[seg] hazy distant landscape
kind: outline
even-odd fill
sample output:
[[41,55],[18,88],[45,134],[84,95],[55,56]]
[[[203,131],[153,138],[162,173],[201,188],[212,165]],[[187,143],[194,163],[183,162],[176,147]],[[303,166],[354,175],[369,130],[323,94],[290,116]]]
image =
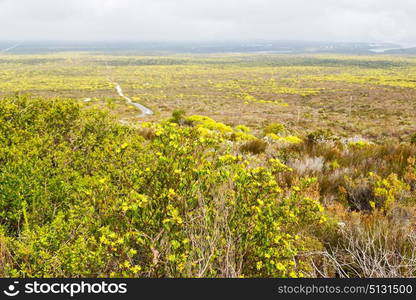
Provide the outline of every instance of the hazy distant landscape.
[[14,41],[4,42],[0,42],[0,49],[4,49],[16,45],[20,46],[7,51],[10,53],[23,54],[46,53],[68,51],[82,51],[111,53],[138,54],[144,54],[153,55],[157,54],[194,53],[230,53],[228,52],[241,53],[338,53],[363,54],[386,53],[398,53],[403,54],[410,53],[414,53],[414,47],[404,46],[398,44],[386,43],[344,43],[292,41],[274,41],[208,42],[119,42],[59,42],[54,41],[46,42],[18,42]]

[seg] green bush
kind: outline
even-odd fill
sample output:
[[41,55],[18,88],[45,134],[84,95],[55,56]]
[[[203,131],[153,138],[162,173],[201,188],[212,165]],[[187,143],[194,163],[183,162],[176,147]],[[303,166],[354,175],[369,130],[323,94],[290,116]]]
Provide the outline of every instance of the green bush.
[[307,142],[311,144],[312,144],[325,141],[330,140],[333,138],[333,133],[328,129],[319,129],[308,133],[307,138]]
[[[306,179],[293,186],[281,188],[276,181],[280,173],[289,169],[273,160],[261,167],[250,167],[250,160],[235,155],[220,134],[202,135],[201,126],[181,126],[172,122],[144,123],[141,129],[124,126],[111,119],[106,112],[84,109],[71,100],[51,100],[20,97],[0,100],[0,200],[1,246],[7,250],[0,256],[3,276],[46,277],[94,277],[107,276],[130,277],[285,277],[303,276],[312,266],[298,257],[300,252],[319,250],[321,246],[313,234],[316,229],[327,222],[322,207],[317,200],[314,179]],[[225,129],[204,118],[210,131]]]
[[390,213],[391,212],[396,201],[406,191],[410,189],[409,185],[398,179],[398,175],[393,173],[385,178],[383,178],[376,174],[370,172],[369,176],[366,178],[355,178],[357,179],[346,178],[346,187],[341,189],[345,196],[351,208],[363,211],[381,210],[386,213]]
[[170,122],[178,124],[180,124],[184,122],[186,113],[184,110],[174,110],[172,113],[172,118],[171,116]]
[[271,134],[271,133],[274,134],[279,135],[285,132],[285,130],[286,130],[284,125],[279,123],[272,123],[268,125],[264,128],[264,135]]

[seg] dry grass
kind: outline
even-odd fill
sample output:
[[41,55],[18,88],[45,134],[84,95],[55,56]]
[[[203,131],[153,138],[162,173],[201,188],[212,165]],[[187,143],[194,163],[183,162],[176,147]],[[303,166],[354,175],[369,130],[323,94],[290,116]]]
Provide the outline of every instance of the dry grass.
[[369,278],[413,277],[416,273],[416,233],[412,225],[414,221],[414,214],[408,212],[402,209],[396,208],[395,214],[389,218],[386,218],[378,215],[362,216],[346,223],[340,223],[339,236],[336,244],[332,246],[326,251],[314,254],[315,268],[313,272],[313,277],[339,277],[348,278],[352,277]]
[[255,139],[245,143],[240,147],[240,151],[245,152],[249,152],[255,154],[259,154],[265,152],[265,151],[267,147],[267,143],[264,141],[259,139]]

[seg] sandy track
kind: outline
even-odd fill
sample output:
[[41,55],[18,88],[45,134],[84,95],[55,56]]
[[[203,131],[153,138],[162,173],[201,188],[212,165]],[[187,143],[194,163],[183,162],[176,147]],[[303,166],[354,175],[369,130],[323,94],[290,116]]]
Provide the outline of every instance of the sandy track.
[[141,116],[153,115],[153,111],[143,105],[136,102],[133,102],[129,97],[125,96],[121,87],[118,83],[114,83],[117,91],[118,95],[126,100],[128,104],[130,104],[141,110],[142,112]]
[[116,82],[111,79],[111,71],[106,61],[106,67],[109,72],[109,74],[108,78],[111,83],[114,84],[116,90],[119,96],[126,100],[128,104],[130,104],[134,106],[139,109],[142,113],[142,114],[138,116],[142,117],[148,116],[151,115],[155,114],[154,113],[152,110],[139,103],[135,102],[130,98],[124,95],[122,88],[120,84]]

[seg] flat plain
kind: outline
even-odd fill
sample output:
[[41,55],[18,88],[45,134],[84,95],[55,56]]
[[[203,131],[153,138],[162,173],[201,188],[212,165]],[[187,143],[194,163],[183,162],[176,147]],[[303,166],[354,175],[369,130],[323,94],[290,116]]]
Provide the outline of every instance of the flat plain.
[[[189,54],[149,55],[61,51],[45,54],[0,54],[0,276],[8,277],[415,277],[416,271],[416,56],[314,54]],[[154,113],[145,116],[131,102],[142,104]]]
[[322,128],[331,129],[334,133],[345,136],[358,135],[373,140],[389,138],[404,140],[415,130],[416,58],[392,56],[346,56],[331,54],[298,55],[282,54],[228,54],[152,56],[101,55],[89,53],[62,53],[42,55],[1,55],[0,60],[0,93],[5,96],[16,92],[45,97],[73,98],[82,101],[87,98],[93,99],[88,105],[105,106],[121,118],[138,121],[134,107],[125,105],[124,100],[118,96],[110,80],[119,82],[125,94],[136,101],[151,107],[156,113],[150,120],[165,118],[177,109],[184,109],[187,113],[205,115],[230,125],[244,124],[254,129],[261,129],[266,123],[281,122],[294,131]]

